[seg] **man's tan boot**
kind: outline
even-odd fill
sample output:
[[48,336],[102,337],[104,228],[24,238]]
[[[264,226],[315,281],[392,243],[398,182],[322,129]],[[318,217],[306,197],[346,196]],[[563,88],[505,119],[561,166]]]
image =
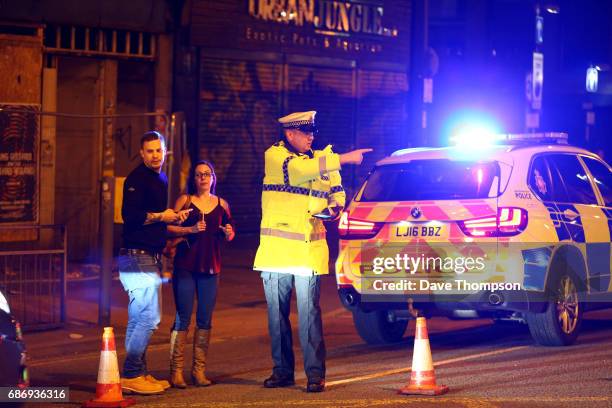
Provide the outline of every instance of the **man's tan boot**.
[[134,393],[144,395],[159,394],[164,392],[164,389],[161,385],[147,381],[144,375],[138,377],[132,378],[121,378],[121,383],[122,391],[127,394]]
[[145,376],[145,379],[150,382],[160,385],[165,390],[170,388],[171,387],[170,383],[166,380],[162,380],[158,379],[153,376],[149,374]]
[[178,331],[174,330],[171,332],[170,345],[170,381],[173,387],[183,389],[187,387],[183,374],[184,364],[184,350],[186,341],[187,331]]
[[194,385],[199,386],[208,386],[212,384],[212,381],[207,378],[205,374],[206,368],[206,361],[208,349],[210,341],[210,330],[202,329],[197,329],[194,336],[193,359],[194,357],[191,375]]

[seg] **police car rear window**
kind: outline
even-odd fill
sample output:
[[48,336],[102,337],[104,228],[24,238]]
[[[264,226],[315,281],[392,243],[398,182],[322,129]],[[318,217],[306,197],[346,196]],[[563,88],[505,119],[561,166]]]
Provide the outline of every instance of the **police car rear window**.
[[359,201],[404,201],[427,200],[478,199],[498,196],[499,166],[496,162],[484,162],[456,161],[437,159],[429,160],[414,160],[406,163],[378,166],[369,177]]

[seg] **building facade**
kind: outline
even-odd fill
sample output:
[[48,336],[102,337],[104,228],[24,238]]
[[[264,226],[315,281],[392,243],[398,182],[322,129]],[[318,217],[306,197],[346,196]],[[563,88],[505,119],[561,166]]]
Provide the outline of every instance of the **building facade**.
[[[97,262],[99,256],[101,215],[103,202],[102,177],[124,176],[138,163],[139,138],[142,133],[156,125],[156,117],[144,113],[171,111],[172,83],[172,9],[164,0],[141,0],[125,2],[111,0],[102,2],[92,1],[4,1],[0,13],[0,76],[4,79],[0,91],[0,121],[7,126],[2,126],[0,156],[0,225],[7,227],[15,225],[63,224],[68,228],[68,248],[71,260]],[[31,240],[34,236],[19,236],[5,229],[0,241]]]
[[359,147],[371,147],[375,149],[360,168],[343,170],[343,179],[350,196],[376,160],[398,148],[410,145],[408,134],[411,2],[391,0],[357,1],[302,0],[194,0],[187,5],[175,60],[175,102],[177,109],[185,111],[190,136],[197,156],[213,161],[218,175],[218,193],[229,200],[241,231],[256,231],[259,226],[261,184],[263,176],[263,152],[281,137],[276,118],[295,111],[316,110],[319,132],[314,144],[319,148],[331,143],[336,151],[343,152]]

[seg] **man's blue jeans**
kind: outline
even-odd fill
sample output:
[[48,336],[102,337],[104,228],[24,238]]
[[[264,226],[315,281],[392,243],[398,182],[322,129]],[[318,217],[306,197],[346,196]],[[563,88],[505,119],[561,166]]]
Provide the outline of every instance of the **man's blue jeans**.
[[125,340],[126,356],[123,369],[123,378],[133,378],[147,374],[145,355],[151,336],[159,324],[161,314],[159,298],[159,287],[161,283],[160,272],[160,265],[155,257],[145,254],[123,255],[119,257],[118,262],[121,283],[129,296],[128,315],[128,321]]
[[273,272],[261,272],[268,309],[268,325],[272,348],[273,370],[276,375],[284,377],[294,377],[295,362],[292,345],[292,332],[289,318],[292,287],[295,283],[299,321],[299,334],[304,360],[305,373],[309,381],[318,381],[325,378],[325,363],[326,351],[323,338],[321,312],[319,304],[320,294],[320,276],[305,277]]

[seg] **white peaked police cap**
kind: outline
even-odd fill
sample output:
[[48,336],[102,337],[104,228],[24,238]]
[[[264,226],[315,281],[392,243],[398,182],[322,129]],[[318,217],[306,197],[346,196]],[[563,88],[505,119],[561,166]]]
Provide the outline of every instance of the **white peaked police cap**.
[[314,126],[315,120],[316,111],[309,111],[305,112],[295,112],[285,116],[278,119],[278,122],[281,124],[283,128],[297,128],[309,125]]

